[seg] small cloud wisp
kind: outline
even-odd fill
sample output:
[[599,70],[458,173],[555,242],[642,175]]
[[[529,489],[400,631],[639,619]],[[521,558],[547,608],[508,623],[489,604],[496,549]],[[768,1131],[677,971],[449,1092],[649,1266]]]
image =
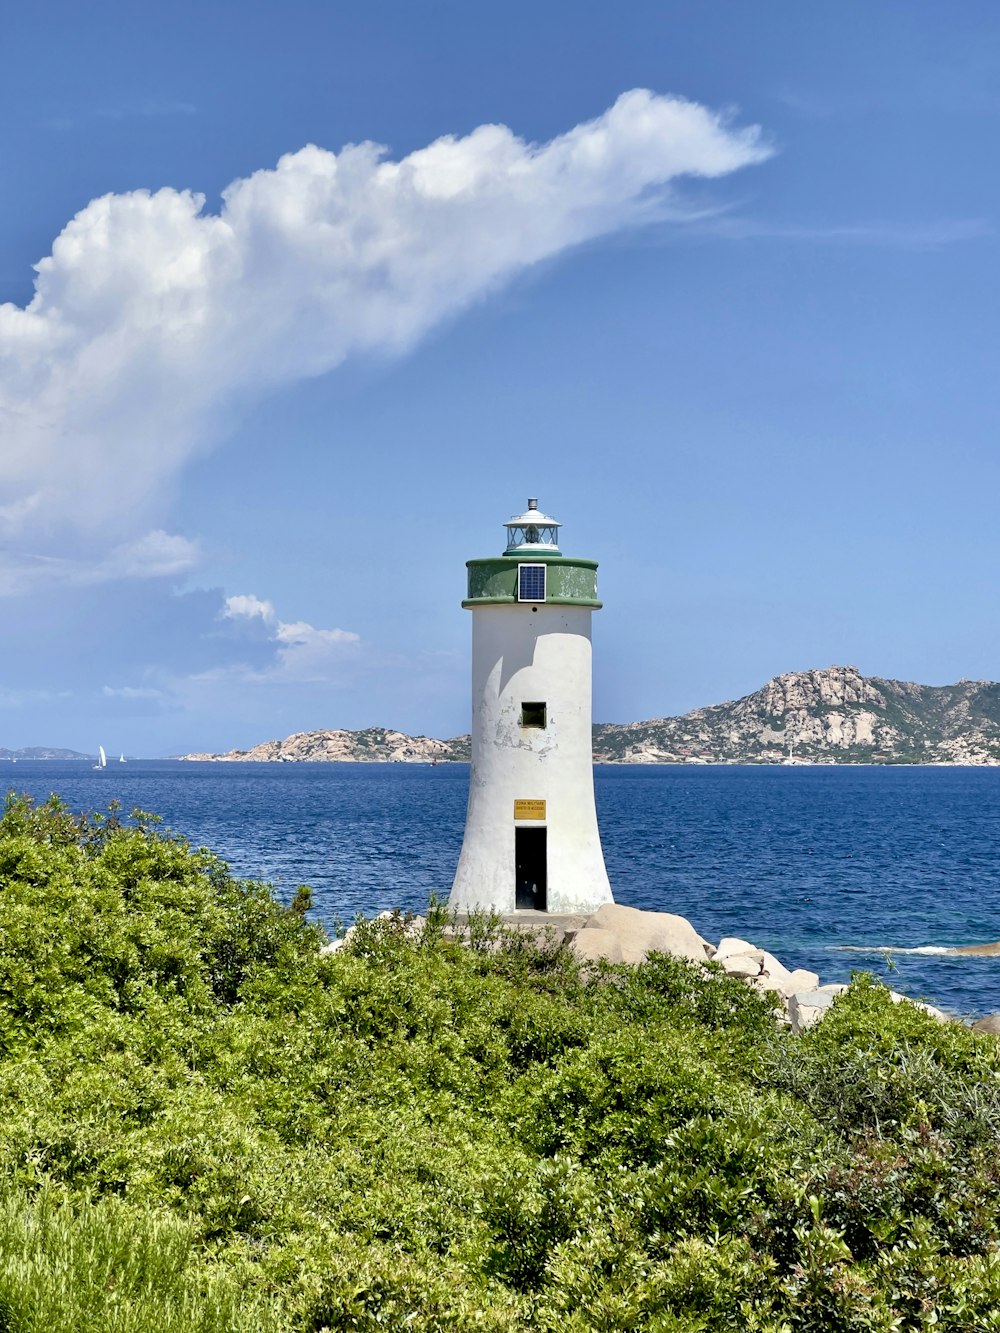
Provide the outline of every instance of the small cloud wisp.
[[243,681],[257,683],[319,683],[335,678],[349,656],[356,652],[361,642],[359,635],[349,630],[317,628],[306,622],[284,622],[279,619],[272,603],[250,594],[228,596],[221,614],[223,619],[248,622],[259,621],[265,628],[268,641],[276,647],[272,664],[261,669],[239,666],[223,669],[226,673]]

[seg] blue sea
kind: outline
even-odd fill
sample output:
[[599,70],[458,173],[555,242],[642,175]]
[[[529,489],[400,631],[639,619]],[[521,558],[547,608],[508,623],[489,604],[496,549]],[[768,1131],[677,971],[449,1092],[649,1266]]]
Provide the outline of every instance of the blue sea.
[[[680,913],[713,943],[732,933],[768,949],[789,967],[808,966],[825,982],[848,980],[853,969],[871,970],[901,991],[966,1016],[1000,1010],[1000,960],[884,951],[1000,940],[1000,768],[598,766],[595,771],[598,814],[609,873],[617,902]],[[432,892],[446,897],[462,843],[468,782],[465,765],[229,764],[135,761],[98,771],[80,762],[23,761],[0,768],[0,783],[43,799],[55,790],[75,809],[101,809],[112,799],[162,815],[169,829],[220,854],[239,875],[267,880],[287,899],[301,882],[313,887],[316,918],[330,925],[395,907],[422,912]]]

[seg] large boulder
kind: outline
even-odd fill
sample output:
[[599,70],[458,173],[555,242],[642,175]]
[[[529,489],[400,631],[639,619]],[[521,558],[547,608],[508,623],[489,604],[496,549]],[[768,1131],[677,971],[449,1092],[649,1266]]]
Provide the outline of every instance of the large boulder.
[[[794,993],[788,997],[787,1006],[793,1032],[800,1033],[824,1016],[838,995],[850,989],[847,983],[840,983],[816,987]],[[892,1002],[912,1004],[940,1022],[951,1021],[948,1014],[932,1005],[912,999],[894,991],[889,991]]]
[[720,942],[713,956],[713,961],[722,963],[729,957],[733,956],[756,955],[763,957],[761,951],[749,942],[736,937],[724,937]]
[[712,961],[719,963],[728,974],[743,978],[761,991],[778,993],[783,1000],[798,991],[806,991],[819,986],[818,974],[801,968],[791,971],[785,967],[771,954],[737,937],[726,937],[721,940]]
[[612,930],[593,928],[579,931],[570,943],[570,948],[581,961],[591,963],[603,960],[614,963],[619,963],[623,961],[622,945],[618,934]]
[[972,1030],[981,1033],[996,1035],[1000,1035],[1000,1013],[994,1013],[976,1020],[972,1025]]
[[762,951],[762,966],[759,974],[751,979],[753,985],[760,990],[777,992],[784,1000],[796,993],[812,990],[820,984],[818,974],[804,969],[789,970],[773,955],[766,951]]
[[848,990],[848,984],[832,984],[791,994],[788,998],[787,1009],[793,1033],[799,1034],[823,1017],[832,1005],[837,996]]
[[748,980],[759,975],[763,966],[763,952],[748,942],[736,937],[724,937],[720,942],[713,956],[713,961],[720,964],[727,974]]
[[617,904],[606,904],[591,916],[582,930],[577,933],[571,947],[583,958],[591,947],[587,941],[587,935],[598,931],[615,935],[619,943],[622,962],[636,964],[644,962],[650,952],[660,952],[702,963],[715,952],[711,945],[699,935],[687,920],[674,914],[645,911]]
[[[735,954],[728,954],[720,960],[722,968],[729,975],[744,979],[751,979],[759,976],[763,966],[763,955],[761,950],[753,950],[745,953]],[[717,955],[712,961],[720,961]]]

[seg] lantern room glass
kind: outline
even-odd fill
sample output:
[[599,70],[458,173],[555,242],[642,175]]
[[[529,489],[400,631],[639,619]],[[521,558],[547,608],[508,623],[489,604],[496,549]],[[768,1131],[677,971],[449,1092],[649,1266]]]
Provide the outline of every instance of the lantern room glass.
[[518,551],[544,550],[554,554],[559,554],[558,541],[558,532],[560,525],[558,521],[538,510],[536,498],[530,498],[525,513],[513,517],[506,523],[507,537],[507,553]]

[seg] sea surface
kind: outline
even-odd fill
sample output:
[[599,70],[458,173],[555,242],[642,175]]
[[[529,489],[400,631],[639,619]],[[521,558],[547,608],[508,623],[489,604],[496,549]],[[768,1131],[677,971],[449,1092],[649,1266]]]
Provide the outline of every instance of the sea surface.
[[[825,982],[848,980],[853,969],[871,970],[899,990],[965,1016],[1000,1011],[1000,958],[956,958],[924,953],[884,952],[1000,940],[1000,768],[600,766],[594,769],[598,814],[612,888],[619,903],[683,914],[713,943],[735,934],[775,953],[788,967],[808,966]],[[287,900],[301,882],[312,886],[315,916],[330,927],[390,907],[422,912],[431,893],[447,896],[461,846],[468,784],[466,765],[259,764],[132,761],[97,771],[82,762],[22,761],[0,764],[0,785],[43,799],[55,791],[76,810],[104,808],[112,799],[162,815],[167,828],[221,855],[239,875],[267,880]]]

